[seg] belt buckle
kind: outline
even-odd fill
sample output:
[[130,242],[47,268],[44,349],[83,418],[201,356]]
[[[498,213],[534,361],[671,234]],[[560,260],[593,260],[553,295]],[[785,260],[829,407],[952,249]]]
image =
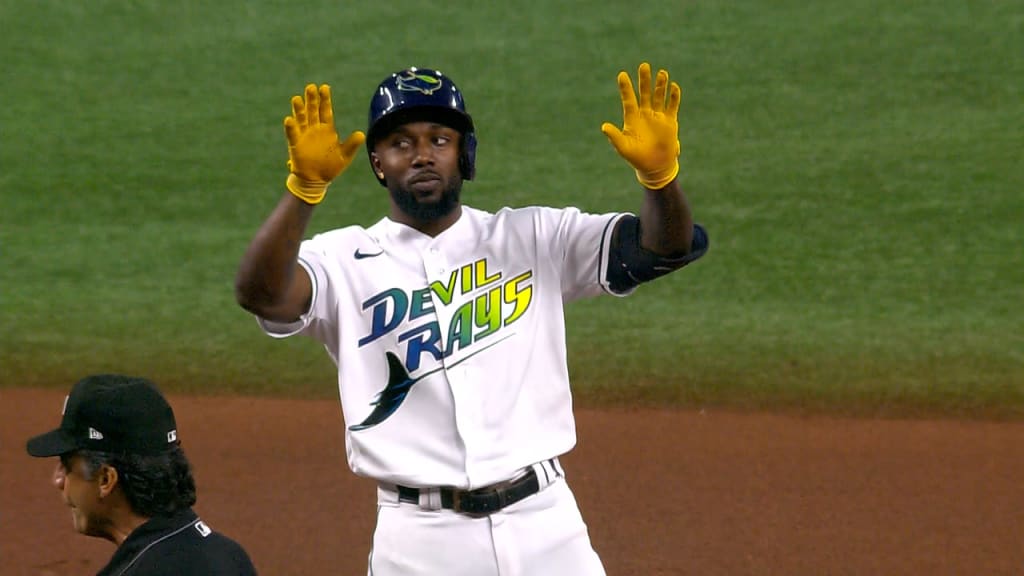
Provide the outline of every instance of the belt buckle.
[[481,518],[486,517],[493,511],[482,511],[468,504],[472,501],[472,491],[452,490],[452,510],[457,513],[476,518]]
[[[527,481],[534,476],[532,470],[524,476],[515,480],[508,480],[470,491],[455,489],[451,490],[452,506],[452,511],[473,517],[486,517],[493,513],[503,509],[510,503],[511,497],[510,491],[520,482]],[[484,499],[477,505],[471,504],[475,496]],[[467,504],[471,509],[467,510]]]
[[452,497],[452,511],[459,513],[464,513],[462,509],[462,491],[458,489],[454,489],[451,491]]
[[475,518],[481,518],[486,517],[502,508],[503,504],[495,508],[487,503],[487,499],[482,502],[474,498],[490,496],[491,493],[495,493],[499,501],[503,503],[505,500],[504,495],[499,491],[487,488],[474,491],[452,490],[452,508],[455,512]]

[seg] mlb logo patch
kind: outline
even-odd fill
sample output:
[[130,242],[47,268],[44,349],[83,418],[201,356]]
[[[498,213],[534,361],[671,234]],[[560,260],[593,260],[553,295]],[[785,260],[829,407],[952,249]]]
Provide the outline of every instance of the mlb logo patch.
[[212,531],[202,520],[195,522],[194,527],[201,536],[205,538],[210,535]]
[[176,434],[176,430],[172,430],[167,433],[167,443],[171,443],[175,442],[177,438]]

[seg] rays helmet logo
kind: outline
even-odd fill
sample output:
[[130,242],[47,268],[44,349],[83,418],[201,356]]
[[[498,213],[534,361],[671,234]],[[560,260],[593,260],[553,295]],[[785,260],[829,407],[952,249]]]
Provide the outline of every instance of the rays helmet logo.
[[396,84],[399,90],[406,91],[413,91],[422,93],[428,95],[432,94],[442,87],[442,80],[433,76],[423,74],[419,74],[414,70],[407,70],[396,78]]

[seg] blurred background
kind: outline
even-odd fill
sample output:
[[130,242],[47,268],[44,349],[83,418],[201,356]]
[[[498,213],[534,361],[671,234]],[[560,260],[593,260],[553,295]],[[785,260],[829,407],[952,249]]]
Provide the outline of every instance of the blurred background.
[[[931,412],[1018,417],[1024,413],[1024,93],[1024,3],[1017,1],[793,1],[511,2],[209,2],[0,0],[3,105],[0,116],[0,386],[65,387],[88,372],[142,372],[173,392],[236,393],[328,398],[337,396],[334,367],[322,349],[310,340],[273,341],[233,302],[233,277],[248,241],[284,191],[286,146],[281,125],[291,98],[309,82],[331,84],[339,133],[365,128],[370,93],[389,73],[413,65],[441,69],[459,84],[478,128],[478,178],[464,188],[464,202],[483,209],[531,205],[576,206],[590,212],[639,210],[642,190],[598,129],[603,121],[622,123],[615,76],[647,60],[681,85],[682,184],[711,239],[710,253],[691,267],[645,286],[629,299],[597,298],[568,308],[570,363],[578,402],[788,408],[876,414]],[[387,197],[360,154],[315,213],[309,234],[350,224],[370,225],[387,213]]]

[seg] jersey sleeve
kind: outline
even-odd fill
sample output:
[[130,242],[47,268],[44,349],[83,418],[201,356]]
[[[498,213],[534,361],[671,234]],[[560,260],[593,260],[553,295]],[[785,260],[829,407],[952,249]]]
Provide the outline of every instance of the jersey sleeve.
[[257,316],[257,321],[265,333],[274,338],[284,338],[299,334],[310,336],[324,343],[330,337],[331,333],[328,327],[335,320],[333,316],[337,309],[335,292],[329,280],[332,260],[325,248],[327,245],[320,236],[315,236],[311,239],[304,241],[300,246],[298,262],[310,279],[312,290],[310,308],[298,320],[288,323],[274,322]]
[[620,292],[613,291],[608,282],[609,251],[615,223],[627,213],[589,214],[575,208],[566,208],[560,210],[544,211],[540,217],[550,219],[549,224],[540,228],[552,231],[554,237],[546,239],[550,242],[553,260],[560,265],[562,300],[569,301],[606,293],[622,297],[631,293],[632,289]]

